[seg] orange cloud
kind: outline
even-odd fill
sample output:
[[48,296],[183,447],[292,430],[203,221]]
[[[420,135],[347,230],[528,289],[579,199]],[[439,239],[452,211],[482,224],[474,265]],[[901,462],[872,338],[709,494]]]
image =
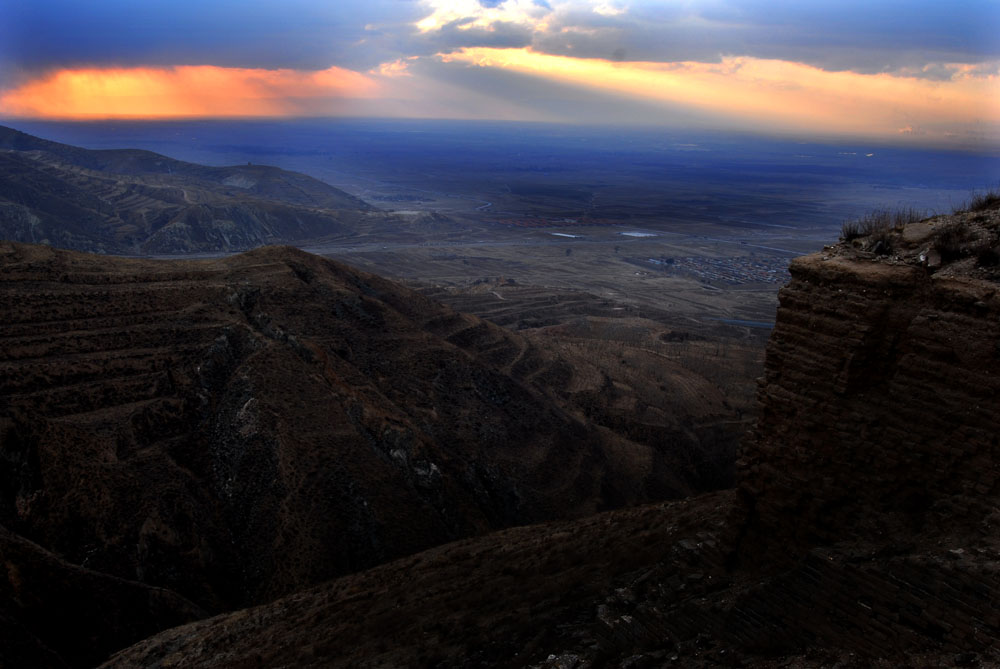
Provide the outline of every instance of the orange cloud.
[[391,77],[412,76],[409,70],[409,65],[407,61],[416,59],[416,57],[411,57],[407,60],[401,59],[397,59],[394,61],[383,63],[376,68],[370,71],[371,74],[377,74],[386,77]]
[[379,87],[373,79],[353,71],[334,67],[320,71],[307,72],[285,69],[274,70],[201,66],[180,66],[165,68],[63,69],[0,93],[0,113],[11,116],[54,118],[146,118],[275,116],[331,112],[326,103],[377,96]]
[[[956,77],[948,82],[882,74],[866,75],[848,71],[832,72],[794,62],[729,56],[718,63],[681,62],[675,63],[626,62],[566,57],[534,52],[527,48],[511,49],[476,47],[437,56],[445,62],[463,62],[474,66],[504,69],[643,99],[682,105],[741,119],[760,126],[801,131],[893,136],[901,126],[941,127],[943,137],[951,127],[1000,123],[1000,80],[996,75]],[[971,66],[953,65],[957,72],[971,71]]]

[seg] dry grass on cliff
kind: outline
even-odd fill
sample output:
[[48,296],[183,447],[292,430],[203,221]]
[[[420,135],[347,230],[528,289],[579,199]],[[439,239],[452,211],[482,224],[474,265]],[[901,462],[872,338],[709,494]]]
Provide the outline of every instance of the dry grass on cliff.
[[944,262],[953,262],[974,256],[976,268],[992,268],[1000,265],[1000,227],[996,210],[1000,209],[1000,187],[983,192],[974,192],[969,201],[953,214],[953,220],[941,227],[936,236],[934,247],[940,254]]
[[926,212],[920,211],[913,208],[907,208],[895,210],[884,208],[872,210],[859,218],[846,221],[842,226],[841,237],[844,241],[850,241],[856,238],[869,236],[891,230],[901,230],[905,225],[922,220],[927,216]]
[[960,207],[955,209],[954,213],[979,212],[1000,207],[1000,186],[984,192],[974,192],[967,203]]
[[939,229],[933,244],[933,248],[938,251],[944,263],[951,263],[963,258],[981,254],[990,250],[990,239],[980,234],[964,221],[955,221],[946,224]]
[[841,252],[857,257],[879,261],[923,266],[932,273],[945,272],[949,274],[974,276],[992,281],[1000,282],[1000,188],[973,194],[967,202],[951,214],[924,217],[923,213],[911,208],[897,210],[881,209],[844,223],[839,247]]
[[842,226],[841,240],[847,242],[860,238],[869,238],[868,247],[878,255],[889,255],[892,251],[893,242],[892,233],[901,231],[908,224],[920,221],[927,217],[928,213],[911,208],[893,209],[883,208],[870,211],[859,218],[846,221]]

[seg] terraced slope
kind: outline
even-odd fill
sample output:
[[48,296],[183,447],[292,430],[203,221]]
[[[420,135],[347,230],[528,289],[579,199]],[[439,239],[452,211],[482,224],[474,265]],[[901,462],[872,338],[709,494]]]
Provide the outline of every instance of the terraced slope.
[[709,456],[699,468],[705,472],[696,488],[711,489],[733,485],[732,471],[719,465],[734,462],[736,448],[754,420],[756,379],[762,373],[765,338],[759,331],[697,321],[664,310],[628,304],[582,291],[521,284],[501,277],[445,287],[416,281],[410,284],[422,293],[455,309],[515,330],[533,346],[567,362],[572,378],[560,385],[568,403],[583,410],[590,419],[647,445],[670,444],[674,453],[685,449],[684,443],[698,444],[692,457]]
[[[167,589],[212,612],[271,600],[327,579],[462,537],[513,525],[588,514],[608,508],[690,493],[701,475],[687,465],[696,441],[652,445],[631,441],[589,420],[569,401],[560,384],[574,382],[569,363],[490,323],[456,312],[391,282],[290,248],[271,247],[214,261],[162,261],[101,257],[7,242],[0,245],[0,525],[67,563],[99,574]],[[10,615],[52,650],[54,630],[16,608]],[[84,658],[110,651],[121,636],[105,635],[75,653]]]

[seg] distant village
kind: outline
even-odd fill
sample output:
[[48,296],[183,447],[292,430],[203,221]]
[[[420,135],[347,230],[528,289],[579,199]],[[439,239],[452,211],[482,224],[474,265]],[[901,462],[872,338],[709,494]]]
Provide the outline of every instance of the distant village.
[[767,256],[707,257],[700,256],[688,257],[670,257],[662,256],[658,258],[649,258],[648,262],[656,265],[665,272],[679,272],[695,276],[707,282],[720,282],[732,285],[755,283],[786,283],[790,277],[787,268],[789,259]]

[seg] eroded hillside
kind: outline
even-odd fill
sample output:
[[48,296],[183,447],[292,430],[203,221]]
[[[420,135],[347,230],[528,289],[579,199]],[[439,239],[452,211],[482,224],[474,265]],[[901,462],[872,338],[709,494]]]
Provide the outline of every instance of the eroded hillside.
[[[632,440],[589,418],[569,389],[604,383],[591,367],[582,378],[572,362],[496,325],[452,310],[397,284],[294,249],[275,246],[219,260],[159,261],[103,257],[6,242],[0,244],[0,309],[3,319],[0,371],[0,526],[0,549],[8,569],[1,615],[21,643],[9,662],[86,664],[157,630],[201,615],[266,602],[332,578],[463,537],[514,525],[592,514],[600,510],[693,493],[707,480],[698,433],[678,428],[666,441]],[[692,417],[683,403],[658,409],[659,420],[678,425],[719,419],[725,408],[717,388],[675,369],[676,384],[701,388],[709,402]],[[66,635],[46,622],[54,609],[87,618],[86,634]],[[111,592],[100,605],[115,615],[87,616],[96,592]]]
[[995,208],[890,232],[893,253],[874,252],[877,239],[860,239],[793,262],[770,344],[757,431],[744,448],[736,490],[572,521],[519,528],[438,548],[259,607],[170,630],[117,654],[107,666],[421,666],[644,667],[995,666],[999,663],[1000,493],[996,472],[1000,412],[997,397],[1000,290],[986,253],[961,252],[942,264],[933,260],[942,226],[970,224],[994,241],[1000,212]]

